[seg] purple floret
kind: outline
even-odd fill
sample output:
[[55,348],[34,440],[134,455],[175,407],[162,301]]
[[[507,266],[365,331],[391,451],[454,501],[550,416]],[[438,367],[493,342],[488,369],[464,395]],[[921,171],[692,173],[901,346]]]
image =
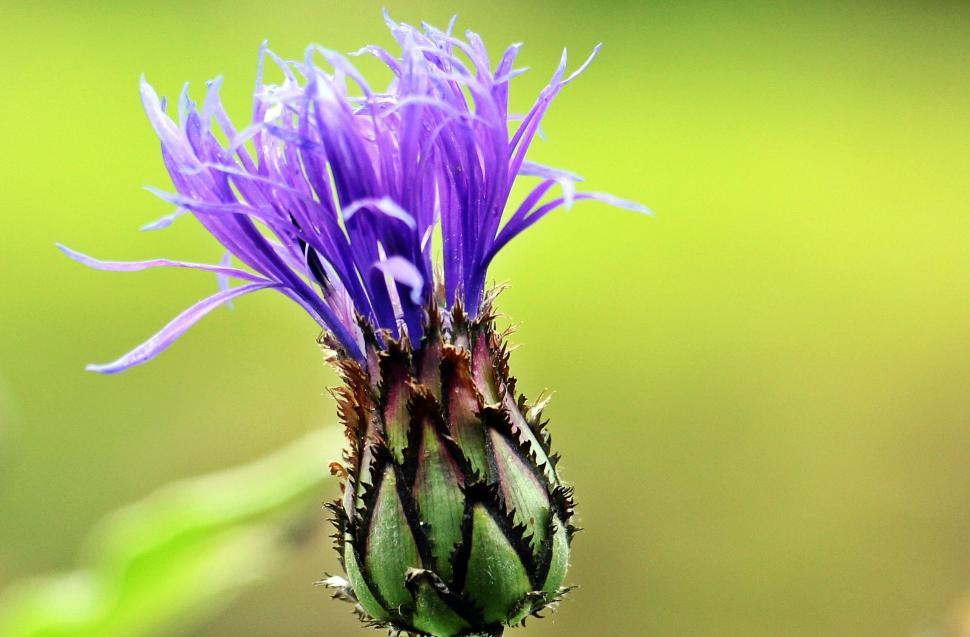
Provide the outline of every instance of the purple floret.
[[[273,287],[298,303],[355,358],[364,358],[360,318],[398,338],[404,331],[414,343],[421,337],[425,309],[440,284],[449,307],[459,301],[472,317],[480,311],[490,262],[509,241],[556,208],[583,198],[643,212],[645,207],[601,193],[575,193],[576,174],[528,162],[524,157],[553,98],[589,65],[599,48],[574,72],[567,76],[565,51],[553,77],[524,117],[513,118],[508,111],[509,81],[523,71],[513,67],[520,45],[509,46],[494,69],[481,39],[469,30],[464,41],[447,32],[425,25],[421,30],[386,19],[400,50],[399,56],[372,45],[352,55],[370,54],[387,64],[393,79],[384,91],[374,91],[344,55],[312,45],[302,61],[285,61],[261,47],[251,124],[238,131],[230,121],[219,99],[220,78],[210,82],[200,110],[184,90],[179,101],[177,123],[165,113],[164,102],[143,79],[140,92],[150,122],[161,140],[162,154],[177,193],[153,192],[177,207],[177,211],[144,228],[163,229],[189,210],[244,268],[233,267],[229,258],[217,266],[160,259],[132,263],[99,261],[62,247],[69,257],[99,269],[129,271],[168,266],[207,270],[219,275],[222,290],[182,313],[151,339],[112,364],[88,366],[95,371],[113,374],[151,359],[211,310],[249,292]],[[518,176],[538,178],[539,183],[502,223],[512,186]],[[267,59],[282,71],[282,84],[263,83],[263,67]],[[245,280],[245,286],[227,288],[227,279]],[[546,196],[558,185],[562,196]]]

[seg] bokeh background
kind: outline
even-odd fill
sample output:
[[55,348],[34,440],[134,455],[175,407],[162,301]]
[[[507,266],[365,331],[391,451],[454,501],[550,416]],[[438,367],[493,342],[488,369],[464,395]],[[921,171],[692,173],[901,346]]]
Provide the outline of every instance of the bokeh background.
[[[396,19],[444,24],[453,12],[497,51],[511,41],[526,41],[522,61],[534,69],[515,84],[513,101],[522,111],[553,70],[563,45],[579,60],[600,40],[607,45],[589,73],[565,90],[549,114],[533,157],[578,171],[593,188],[642,201],[658,212],[654,220],[590,203],[556,215],[514,243],[496,264],[495,278],[513,282],[500,307],[520,324],[512,367],[527,394],[556,389],[549,413],[567,477],[576,484],[584,533],[577,538],[571,581],[582,586],[554,616],[517,632],[522,635],[832,636],[944,635],[970,589],[970,7],[962,2],[546,2],[498,0],[486,3],[386,2]],[[0,219],[0,587],[39,573],[72,568],[92,524],[105,514],[175,479],[247,462],[334,421],[334,404],[324,388],[337,382],[314,344],[315,326],[294,306],[273,294],[255,295],[209,317],[154,363],[113,378],[85,373],[85,362],[112,360],[216,285],[208,275],[182,271],[111,274],[87,270],[56,253],[55,240],[108,259],[171,256],[213,261],[222,253],[188,218],[162,233],[138,233],[138,226],[170,211],[140,186],[168,186],[154,138],[137,101],[137,79],[142,71],[165,95],[223,73],[229,111],[242,121],[249,110],[257,45],[266,37],[283,56],[298,57],[309,41],[348,51],[368,42],[390,43],[376,2],[252,2],[3,2]],[[161,633],[212,637],[357,635],[356,619],[310,582],[338,568],[322,525],[300,551],[203,624],[166,627]]]

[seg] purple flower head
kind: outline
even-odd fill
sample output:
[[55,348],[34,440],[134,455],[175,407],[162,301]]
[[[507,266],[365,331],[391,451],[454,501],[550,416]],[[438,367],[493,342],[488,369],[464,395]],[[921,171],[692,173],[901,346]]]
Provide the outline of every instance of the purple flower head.
[[[102,270],[129,271],[166,266],[205,270],[218,274],[221,291],[186,310],[146,342],[112,364],[88,366],[95,371],[113,374],[153,358],[213,308],[256,290],[274,288],[298,303],[356,360],[365,357],[361,320],[395,337],[421,338],[427,305],[436,300],[450,307],[459,302],[472,317],[480,312],[489,264],[507,243],[556,208],[587,198],[646,213],[645,207],[604,194],[575,192],[575,174],[526,161],[526,153],[553,98],[589,65],[599,48],[576,70],[567,74],[566,51],[552,78],[523,117],[508,112],[510,81],[524,70],[513,67],[520,45],[509,46],[494,67],[479,36],[469,31],[463,40],[446,31],[386,20],[401,51],[397,57],[381,47],[369,46],[352,55],[372,54],[387,65],[393,78],[384,90],[373,89],[344,55],[312,45],[302,61],[285,61],[261,47],[251,122],[241,130],[232,124],[219,99],[220,79],[210,81],[200,109],[184,90],[179,100],[177,122],[165,113],[165,104],[147,82],[141,81],[141,96],[150,121],[161,141],[162,155],[177,193],[153,192],[178,209],[145,229],[162,229],[188,210],[227,249],[227,257],[218,266],[160,259],[140,262],[104,262],[61,247],[73,259]],[[538,184],[505,216],[513,183],[519,176],[538,179]],[[279,68],[283,82],[271,85],[262,80],[266,61]],[[230,278],[245,284],[229,288]]]

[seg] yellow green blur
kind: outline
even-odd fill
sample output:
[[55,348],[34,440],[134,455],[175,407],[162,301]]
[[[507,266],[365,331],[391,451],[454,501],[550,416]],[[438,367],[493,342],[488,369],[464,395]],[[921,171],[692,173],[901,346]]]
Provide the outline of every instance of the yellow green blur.
[[[551,74],[564,44],[578,63],[599,40],[606,46],[588,73],[563,92],[547,118],[534,158],[580,172],[590,187],[644,202],[658,212],[655,220],[583,202],[515,241],[495,265],[494,278],[514,284],[501,298],[501,310],[519,324],[512,367],[527,395],[556,390],[548,412],[564,476],[576,484],[581,526],[567,583],[581,584],[551,621],[536,622],[517,634],[784,637],[916,635],[947,626],[970,589],[970,132],[970,7],[955,3],[497,2],[386,3],[397,19],[443,23],[454,11],[496,51],[513,40],[526,42],[521,61],[534,69],[514,87],[520,111]],[[211,276],[184,271],[112,274],[87,270],[55,251],[55,240],[104,258],[180,257],[217,260],[222,252],[186,217],[162,233],[138,233],[137,227],[171,210],[139,187],[167,185],[156,142],[137,101],[140,72],[167,96],[221,73],[232,116],[246,120],[260,40],[292,58],[311,40],[345,51],[369,42],[390,43],[376,2],[10,3],[3,8],[0,186],[0,589],[27,576],[73,568],[90,526],[109,512],[171,481],[247,462],[337,420],[326,387],[338,382],[314,344],[316,329],[297,306],[264,292],[210,316],[156,361],[117,377],[84,373],[84,363],[111,361],[217,285]],[[201,637],[363,634],[352,615],[311,582],[338,567],[324,526],[316,538],[229,606],[183,634]]]

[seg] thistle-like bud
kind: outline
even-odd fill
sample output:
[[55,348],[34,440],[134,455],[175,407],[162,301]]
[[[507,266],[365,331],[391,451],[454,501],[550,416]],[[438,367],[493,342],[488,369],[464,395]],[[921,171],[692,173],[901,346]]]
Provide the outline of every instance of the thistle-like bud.
[[[561,484],[541,421],[541,404],[527,407],[508,373],[504,334],[497,333],[485,289],[489,266],[504,247],[553,211],[585,199],[646,213],[644,206],[600,192],[576,192],[578,175],[525,159],[543,117],[557,95],[590,65],[599,47],[570,74],[565,50],[550,80],[523,117],[510,115],[509,94],[520,44],[510,45],[495,63],[477,33],[455,36],[453,21],[445,31],[426,24],[416,28],[384,16],[401,53],[370,45],[357,53],[375,55],[394,78],[384,90],[374,89],[344,55],[315,45],[308,48],[303,61],[285,60],[261,47],[251,122],[236,128],[220,103],[218,78],[209,82],[201,110],[183,90],[174,119],[165,112],[166,103],[143,79],[140,92],[176,193],[156,193],[178,209],[144,229],[163,229],[188,210],[227,251],[220,264],[160,259],[130,262],[99,260],[61,246],[69,257],[97,269],[129,272],[159,267],[189,268],[217,274],[221,290],[183,311],[148,340],[113,362],[87,367],[101,373],[117,373],[152,360],[213,309],[256,291],[273,289],[298,304],[325,331],[325,341],[347,384],[338,393],[351,448],[335,472],[343,476],[343,500],[333,505],[339,552],[349,579],[328,578],[369,620],[401,631],[439,636],[498,633],[561,597],[573,528],[571,491]],[[538,180],[516,207],[508,204],[519,177]],[[263,72],[275,64],[282,83],[267,82]]]
[[407,632],[445,637],[474,634],[500,634],[504,626],[517,624],[559,599],[568,563],[573,503],[570,489],[561,484],[542,419],[542,404],[529,407],[523,397],[515,397],[515,380],[508,374],[508,352],[488,309],[471,321],[458,308],[451,312],[432,311],[421,342],[414,348],[404,339],[371,348],[366,364],[333,355],[347,385],[336,391],[350,444],[345,466],[333,465],[342,480],[342,499],[329,505],[334,514],[337,548],[349,582],[336,581],[343,595],[357,603],[360,614],[371,622]]

